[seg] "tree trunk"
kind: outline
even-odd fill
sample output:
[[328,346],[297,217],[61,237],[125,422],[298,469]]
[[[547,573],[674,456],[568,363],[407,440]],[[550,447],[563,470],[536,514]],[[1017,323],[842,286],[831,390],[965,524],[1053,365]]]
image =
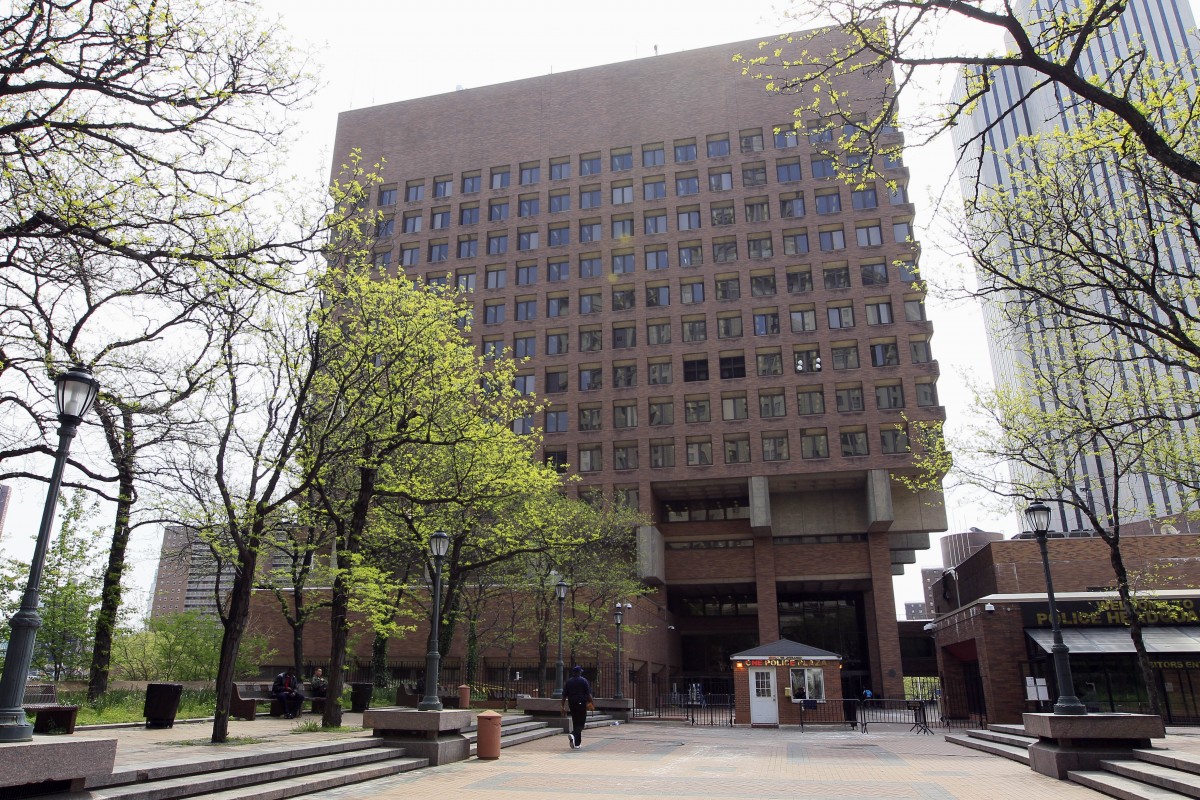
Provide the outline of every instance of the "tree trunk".
[[249,613],[251,590],[256,563],[257,545],[256,539],[253,545],[242,549],[242,562],[235,574],[234,584],[230,594],[228,615],[223,619],[224,629],[220,651],[220,657],[216,681],[216,706],[211,741],[215,743],[224,743],[228,737],[228,727],[233,685],[236,674],[236,662]]
[[465,682],[474,687],[477,683],[476,677],[478,666],[478,643],[477,620],[473,613],[468,620]]
[[389,640],[387,636],[382,636],[377,633],[374,638],[372,648],[372,683],[379,688],[388,686],[387,652]]
[[97,615],[91,663],[89,671],[88,700],[96,700],[107,691],[111,662],[111,649],[122,601],[122,580],[125,568],[125,559],[130,533],[130,516],[135,497],[133,461],[134,437],[132,412],[122,411],[121,428],[118,432],[111,414],[101,414],[102,423],[118,473],[119,492],[108,561],[103,577],[100,608]]
[[303,631],[304,625],[297,616],[296,621],[290,623],[292,634],[293,664],[296,669],[297,675],[304,676],[303,642]]
[[1119,545],[1119,533],[1115,532],[1109,537],[1105,537],[1110,547],[1110,561],[1117,580],[1117,587],[1122,608],[1130,622],[1130,636],[1135,648],[1137,666],[1146,690],[1150,713],[1162,716],[1162,703],[1150,658],[1145,646],[1139,611],[1134,603],[1128,580],[1128,576]]

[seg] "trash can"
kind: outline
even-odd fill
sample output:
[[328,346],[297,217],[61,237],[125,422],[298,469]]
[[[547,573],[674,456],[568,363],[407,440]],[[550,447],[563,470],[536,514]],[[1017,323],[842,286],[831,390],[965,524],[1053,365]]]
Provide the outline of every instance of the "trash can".
[[172,728],[179,707],[183,685],[176,683],[148,683],[146,691],[143,714],[146,719],[146,729]]
[[502,715],[494,711],[488,710],[477,715],[477,759],[499,759],[501,746],[501,727]]
[[351,683],[351,711],[361,713],[369,708],[374,686],[372,683],[367,682],[363,683]]

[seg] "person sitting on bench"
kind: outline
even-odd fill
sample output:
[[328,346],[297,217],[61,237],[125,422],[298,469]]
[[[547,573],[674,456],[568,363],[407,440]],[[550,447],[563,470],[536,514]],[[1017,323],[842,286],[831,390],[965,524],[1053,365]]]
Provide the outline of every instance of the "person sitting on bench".
[[278,673],[272,686],[271,695],[282,702],[285,719],[295,719],[299,714],[305,697],[300,690],[294,667],[288,667],[285,672]]
[[310,686],[310,691],[313,697],[322,698],[326,696],[328,688],[328,681],[324,678],[322,668],[316,668],[309,682]]

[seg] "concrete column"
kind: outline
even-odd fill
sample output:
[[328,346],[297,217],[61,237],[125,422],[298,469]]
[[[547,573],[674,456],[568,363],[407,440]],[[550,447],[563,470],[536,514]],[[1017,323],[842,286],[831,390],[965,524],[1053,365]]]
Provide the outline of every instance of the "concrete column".
[[752,476],[748,481],[750,510],[750,521],[752,529],[756,532],[763,530],[769,533],[772,528],[772,520],[770,494],[767,476]]
[[869,531],[886,531],[892,526],[895,516],[892,499],[890,474],[888,470],[875,469],[867,471],[866,486],[866,500]]
[[887,698],[904,698],[901,657],[892,581],[889,540],[886,533],[869,533],[868,540],[871,580],[870,603],[868,608],[867,624],[874,629],[878,648],[872,651],[870,657],[872,675],[882,682],[873,690]]
[[665,548],[664,539],[660,531],[652,525],[638,527],[636,534],[637,550],[637,568],[639,577],[653,585],[665,585]]
[[753,476],[749,480],[750,521],[754,539],[755,575],[758,611],[759,645],[777,641],[780,637],[778,607],[775,574],[774,551],[770,496],[767,478],[763,476]]

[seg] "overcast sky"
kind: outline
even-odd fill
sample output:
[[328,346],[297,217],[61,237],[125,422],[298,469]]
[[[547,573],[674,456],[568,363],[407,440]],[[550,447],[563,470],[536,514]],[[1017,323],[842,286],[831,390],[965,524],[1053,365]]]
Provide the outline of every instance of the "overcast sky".
[[[792,27],[783,21],[777,4],[760,0],[640,0],[611,0],[602,4],[579,4],[557,0],[464,0],[447,4],[395,0],[263,0],[268,13],[277,15],[310,59],[311,69],[320,76],[321,87],[309,110],[298,116],[291,167],[297,174],[321,181],[329,175],[337,113],[345,110],[632,59],[733,42],[762,39]],[[974,304],[952,306],[933,297],[928,304],[935,331],[933,348],[940,365],[939,394],[951,425],[970,400],[967,382],[988,380],[990,373],[982,325]],[[922,242],[922,270],[934,277],[952,280],[960,266],[941,249],[929,222],[934,199],[953,187],[949,144],[907,152],[910,177],[909,193],[917,208],[917,238]],[[17,486],[0,546],[3,554],[29,559],[44,496],[43,485]],[[951,493],[946,504],[950,531],[961,531],[973,526],[1015,534],[1018,521],[1010,515],[997,517],[976,499]],[[132,545],[132,582],[143,594],[150,587],[161,532],[142,531]],[[919,567],[941,565],[936,541],[896,584],[898,613],[905,603],[921,600]],[[909,99],[905,113],[913,113],[921,103],[945,102],[948,84],[925,87],[920,104]],[[653,98],[647,98],[647,113],[653,113]]]

